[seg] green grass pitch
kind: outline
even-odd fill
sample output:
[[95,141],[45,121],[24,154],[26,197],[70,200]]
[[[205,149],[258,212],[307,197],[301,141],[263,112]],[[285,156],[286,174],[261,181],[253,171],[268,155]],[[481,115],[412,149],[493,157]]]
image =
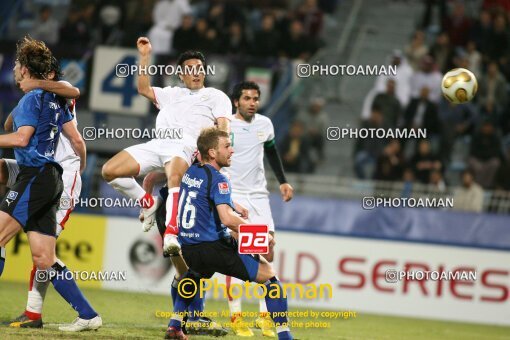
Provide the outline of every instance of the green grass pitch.
[[[103,327],[98,331],[68,334],[57,330],[58,324],[71,322],[75,318],[76,314],[51,287],[48,291],[43,317],[46,327],[42,330],[15,329],[4,327],[0,327],[0,339],[150,339],[162,339],[168,319],[155,317],[156,311],[170,311],[171,296],[137,293],[119,292],[94,289],[84,289],[84,293],[103,318]],[[449,322],[434,321],[357,313],[356,318],[330,320],[322,319],[304,319],[294,320],[301,322],[314,321],[331,322],[330,328],[293,328],[294,336],[299,339],[319,339],[323,340],[334,339],[510,339],[510,327],[501,327]],[[5,321],[20,314],[25,305],[27,284],[0,282],[0,321]],[[209,300],[206,304],[206,312],[228,310],[227,302]],[[244,311],[256,312],[259,305],[243,303]],[[263,339],[260,331],[254,329],[255,339]],[[215,321],[227,323],[228,317],[217,317]],[[212,337],[192,336],[196,339],[215,339]],[[235,335],[228,335],[222,339],[236,339]]]

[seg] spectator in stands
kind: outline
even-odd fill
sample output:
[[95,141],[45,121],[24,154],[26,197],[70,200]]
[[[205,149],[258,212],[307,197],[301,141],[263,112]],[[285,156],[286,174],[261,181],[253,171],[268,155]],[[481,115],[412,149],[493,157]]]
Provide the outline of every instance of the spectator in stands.
[[58,43],[59,39],[59,25],[58,21],[52,18],[52,7],[45,5],[41,7],[39,13],[39,17],[35,23],[32,30],[31,30],[30,34],[34,39],[41,40],[48,44],[53,45]]
[[417,152],[411,160],[410,164],[412,165],[414,174],[417,180],[424,184],[428,184],[430,180],[430,175],[433,170],[438,170],[442,171],[442,163],[438,157],[432,153],[430,141],[426,139],[421,139],[418,144],[418,148]]
[[439,118],[441,126],[441,140],[440,155],[442,160],[447,163],[450,161],[453,148],[456,141],[459,137],[470,136],[474,131],[478,117],[476,109],[473,103],[466,103],[462,105],[456,105],[452,104],[446,100],[441,100],[439,107]]
[[475,134],[471,142],[470,153],[468,160],[468,165],[473,171],[476,182],[480,184],[483,188],[488,189],[492,188],[494,177],[501,164],[501,141],[496,133],[495,128],[491,120],[487,119],[482,124],[479,132]]
[[152,53],[155,55],[163,55],[168,54],[172,51],[173,45],[173,38],[175,30],[181,26],[183,16],[187,14],[191,14],[191,8],[188,0],[161,0],[154,6],[153,13],[153,27],[148,31],[148,36],[152,44]]
[[[424,0],[425,8],[424,14],[422,22],[422,28],[427,29],[433,25],[442,29],[441,25],[445,22],[444,21],[447,16],[447,7],[446,0]],[[437,11],[438,15],[438,19],[436,22],[433,17],[434,8],[437,4],[438,9]]]
[[441,130],[438,115],[438,109],[437,105],[429,100],[430,89],[425,86],[420,89],[420,97],[412,99],[409,105],[406,109],[404,119],[406,128],[411,129],[427,129],[427,136],[438,136]]
[[280,39],[280,34],[275,28],[275,17],[271,14],[266,14],[262,17],[261,30],[256,32],[255,34],[252,53],[256,56],[263,57],[269,57],[276,56],[279,47]]
[[305,129],[304,125],[301,121],[297,120],[292,123],[288,134],[282,142],[282,162],[286,171],[297,173],[312,173],[314,166],[310,157],[310,144],[305,135]]
[[318,39],[323,25],[323,14],[322,10],[318,7],[317,0],[304,0],[301,6],[297,10],[297,18],[302,21],[304,29],[306,35],[311,38]]
[[489,43],[492,33],[492,19],[490,13],[486,10],[481,10],[479,18],[473,25],[470,35],[470,39],[474,41],[478,49],[482,55],[487,55],[489,48]]
[[510,145],[505,146],[505,156],[503,164],[501,165],[496,174],[494,184],[494,189],[499,190],[510,191]]
[[502,66],[506,63],[506,59],[510,50],[510,39],[505,16],[502,14],[498,14],[494,20],[493,29],[488,41],[488,45],[487,58],[490,60],[495,60]]
[[413,188],[414,184],[414,179],[415,181],[414,174],[412,168],[406,167],[403,171],[402,181],[404,182],[403,191],[402,189],[401,197],[405,198],[409,198],[412,197]]
[[209,53],[215,54],[218,53],[224,53],[225,51],[222,47],[222,40],[218,33],[216,29],[215,29],[211,27],[207,29],[207,30],[204,43],[198,47]]
[[391,79],[395,80],[396,84],[395,94],[400,103],[401,107],[404,108],[408,105],[410,98],[410,80],[413,73],[413,70],[400,50],[394,50],[387,63],[397,67],[396,76],[381,75],[377,77],[374,87],[370,91],[365,98],[363,104],[361,116],[363,120],[369,119],[373,101],[376,95],[387,90],[387,81]]
[[384,148],[382,154],[378,157],[376,166],[373,178],[376,180],[389,181],[399,181],[402,177],[404,165],[404,161],[401,149],[401,145],[399,139],[392,139]]
[[399,101],[395,95],[396,83],[394,79],[388,77],[386,85],[386,91],[375,96],[372,107],[376,107],[382,112],[384,121],[386,127],[391,128],[397,127],[398,123],[402,117],[402,109],[401,105]]
[[481,71],[482,67],[482,54],[477,50],[477,46],[475,42],[473,40],[469,40],[467,44],[466,51],[466,56],[468,60],[468,64],[467,69],[469,69],[474,74],[477,79],[481,79],[482,73]]
[[424,32],[418,29],[414,34],[410,44],[405,47],[405,55],[409,63],[414,70],[419,70],[422,59],[427,55],[428,51],[428,46],[426,45]]
[[480,106],[485,109],[485,112],[494,112],[496,115],[496,120],[506,107],[508,98],[507,97],[507,83],[503,75],[499,71],[498,62],[492,61],[488,64],[486,73],[479,81],[479,89],[478,98]]
[[304,61],[308,60],[315,51],[313,41],[306,36],[303,31],[303,27],[302,23],[298,20],[293,20],[290,25],[289,30],[288,36],[284,37],[283,38],[280,44],[280,55],[292,59],[299,59]]
[[126,14],[124,22],[128,24],[123,25],[124,34],[122,46],[132,48],[134,45],[138,37],[145,36],[152,26],[152,11],[157,1],[157,0],[133,0],[129,1],[126,1]]
[[422,87],[426,87],[430,89],[429,100],[434,103],[438,104],[442,97],[441,88],[442,75],[437,69],[434,63],[434,60],[429,56],[425,56],[421,63],[421,69],[415,73],[411,79],[411,98],[419,98]]
[[244,30],[240,22],[235,21],[230,24],[228,31],[228,34],[226,34],[223,44],[222,49],[223,52],[235,55],[241,55],[246,53],[248,49],[248,43],[245,35]]
[[203,18],[199,18],[196,22],[195,27],[195,29],[197,37],[196,41],[194,44],[195,49],[199,45],[201,49],[203,45],[208,43],[207,40],[207,33],[209,29],[209,26],[207,20]]
[[451,15],[445,18],[443,25],[444,30],[448,33],[451,43],[454,47],[462,47],[466,45],[469,35],[471,28],[472,23],[470,18],[465,15],[465,7],[462,1],[455,1]]
[[431,171],[430,176],[429,183],[432,190],[432,191],[428,193],[435,194],[447,192],[446,191],[446,184],[444,180],[443,175],[441,171],[436,169]]
[[[366,167],[373,167],[384,149],[385,141],[377,138],[357,138],[354,151],[354,168],[356,176],[361,179],[371,178],[373,173],[372,171],[368,176]],[[365,121],[362,121],[361,128],[384,128],[384,119],[381,111],[376,108],[373,108],[369,119]]]
[[194,19],[192,15],[188,14],[183,16],[182,23],[180,27],[175,31],[173,42],[173,46],[178,54],[188,50],[192,50],[196,48],[196,43],[198,39],[198,36],[194,26]]
[[310,143],[312,151],[311,156],[316,155],[315,163],[322,161],[324,158],[324,150],[325,136],[327,129],[329,126],[329,121],[327,113],[322,110],[325,104],[325,99],[318,97],[316,97],[311,100],[307,110],[298,114],[298,119],[303,122],[306,130],[306,135]]
[[431,48],[431,55],[434,59],[436,63],[438,68],[442,73],[446,73],[452,68],[453,64],[453,49],[450,43],[448,34],[445,32],[441,32],[436,38],[435,42]]
[[83,19],[83,11],[76,7],[70,8],[70,10],[64,25],[61,26],[60,31],[60,42],[64,44],[76,45],[83,46],[87,46],[91,39],[91,33],[89,27]]
[[227,31],[233,22],[239,22],[243,26],[246,22],[242,8],[239,7],[238,2],[234,1],[217,1],[212,3],[207,14],[207,19],[208,25],[216,30],[218,34],[222,34]]
[[[100,2],[100,3],[96,9],[96,13],[98,17],[96,38],[95,43],[100,44],[118,46],[122,43],[124,34],[123,25],[125,17],[125,2],[118,0],[105,0]],[[154,40],[153,42],[152,41],[154,47]]]
[[454,210],[477,212],[482,212],[483,208],[484,193],[482,188],[475,182],[472,170],[466,169],[462,174],[462,186],[456,190],[453,198]]

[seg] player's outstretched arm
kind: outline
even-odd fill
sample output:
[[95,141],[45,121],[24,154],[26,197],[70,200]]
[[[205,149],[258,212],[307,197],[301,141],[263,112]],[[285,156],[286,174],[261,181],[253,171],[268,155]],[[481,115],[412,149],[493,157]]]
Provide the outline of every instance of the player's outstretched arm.
[[264,148],[265,154],[276,177],[280,184],[280,190],[282,197],[283,201],[287,202],[291,200],[293,196],[293,189],[291,185],[287,183],[281,159],[277,150],[275,141],[274,139],[265,143]]
[[13,130],[13,121],[12,116],[13,115],[9,114],[4,124],[4,130],[7,132],[12,132]]
[[216,208],[221,221],[224,225],[235,232],[238,232],[239,225],[249,223],[244,219],[235,214],[235,213],[231,206],[227,204],[218,204]]
[[[137,47],[139,52],[140,58],[139,64],[141,69],[147,69],[149,65],[150,56],[151,50],[151,43],[147,37],[140,37],[137,41]],[[148,74],[145,72],[141,72],[138,76],[137,81],[137,85],[138,93],[143,96],[152,101],[152,102],[156,102],[154,92],[150,84],[150,80]]]
[[73,120],[72,120],[62,125],[62,131],[69,140],[73,149],[77,154],[80,158],[80,172],[83,172],[86,167],[86,146],[84,141]]
[[57,81],[47,80],[31,79],[27,78],[22,80],[19,84],[21,90],[26,93],[34,89],[39,88],[43,89],[45,91],[54,93],[64,98],[73,99],[77,99],[80,95],[80,90],[68,82],[66,81]]
[[27,146],[31,138],[35,131],[35,127],[27,125],[19,127],[17,131],[9,134],[0,135],[0,147],[4,148],[25,147]]
[[238,203],[234,201],[235,212],[236,212],[244,219],[248,219],[249,217],[249,210],[245,207],[239,203]]

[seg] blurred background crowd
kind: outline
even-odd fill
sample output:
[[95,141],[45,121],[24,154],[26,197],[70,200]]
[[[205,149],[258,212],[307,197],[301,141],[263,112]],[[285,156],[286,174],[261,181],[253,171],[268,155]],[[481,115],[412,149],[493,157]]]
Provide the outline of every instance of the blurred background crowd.
[[[273,119],[283,163],[288,172],[309,175],[312,182],[319,176],[338,176],[380,182],[400,183],[403,187],[400,195],[412,195],[409,185],[422,186],[429,192],[450,193],[450,187],[457,186],[456,195],[471,197],[460,209],[479,211],[490,208],[497,194],[486,200],[487,192],[497,193],[510,190],[510,111],[508,106],[510,71],[510,0],[460,0],[379,0],[367,2],[355,13],[350,9],[357,2],[349,0],[223,0],[205,1],[183,0],[25,0],[6,1],[5,18],[0,27],[0,53],[5,56],[14,51],[15,41],[26,34],[45,41],[58,57],[75,59],[86,64],[79,110],[94,116],[93,122],[103,122],[108,113],[89,110],[90,76],[94,48],[100,45],[135,48],[136,38],[145,35],[151,39],[156,63],[170,64],[181,51],[196,49],[203,51],[207,57],[222,61],[230,71],[222,84],[214,84],[229,93],[234,83],[244,78],[248,66],[263,67],[270,72],[270,91],[261,111]],[[348,96],[351,79],[298,79],[295,74],[296,63],[361,63],[348,53],[374,57],[375,63],[397,65],[397,76],[369,77],[355,96]],[[330,125],[354,127],[427,129],[427,140],[399,140],[361,139],[344,143],[327,141],[326,130]],[[442,96],[440,86],[443,73],[455,67],[466,67],[477,76],[479,91],[473,102],[457,106],[449,104]],[[2,57],[3,64],[0,69],[1,114],[4,120],[20,96],[13,84],[7,58]],[[385,45],[375,54],[363,49],[363,37],[382,33],[389,26],[408,40],[385,38]],[[88,150],[99,159],[91,163],[90,178],[94,177],[102,162],[119,150],[96,148],[92,145]],[[376,14],[387,26],[373,27],[363,23]],[[354,39],[342,39],[348,29],[354,32],[363,31]],[[166,79],[154,78],[153,83],[163,86],[168,84]],[[143,124],[149,125],[157,111],[152,108],[152,113]],[[401,21],[391,21],[390,13],[399,13]]]

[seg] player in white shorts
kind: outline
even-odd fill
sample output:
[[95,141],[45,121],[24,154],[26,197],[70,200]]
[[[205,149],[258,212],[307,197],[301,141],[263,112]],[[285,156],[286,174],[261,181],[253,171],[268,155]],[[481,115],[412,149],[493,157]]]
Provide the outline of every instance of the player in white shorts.
[[[194,160],[196,149],[196,141],[202,128],[217,125],[219,129],[229,132],[232,107],[230,100],[222,91],[204,86],[205,76],[205,59],[202,53],[195,51],[186,51],[179,56],[177,64],[184,72],[178,74],[185,87],[168,87],[162,88],[150,86],[149,75],[142,72],[138,77],[138,92],[150,100],[160,109],[156,121],[156,131],[174,130],[173,136],[182,136],[181,140],[165,138],[154,139],[146,143],[132,146],[118,153],[104,165],[102,171],[103,177],[114,189],[131,198],[140,200],[143,210],[143,229],[147,232],[155,223],[155,214],[159,202],[150,192],[146,192],[136,181],[134,177],[145,175],[152,171],[164,172],[169,190],[169,196],[166,203],[166,223],[167,228],[164,239],[164,251],[168,254],[179,254],[180,248],[177,238],[178,229],[176,221],[179,189],[182,177]],[[150,59],[151,45],[148,38],[142,37],[136,42],[140,56],[140,70],[147,68]]]
[[[64,134],[60,134],[54,158],[63,167],[62,179],[64,187],[61,198],[61,204],[56,214],[56,237],[58,238],[70,216],[74,208],[74,199],[79,198],[82,185],[80,172],[85,169],[85,161],[81,162],[80,156],[76,154],[69,139]],[[39,328],[43,327],[42,316],[43,303],[50,281],[34,280],[37,268],[33,266],[30,276],[28,297],[25,311],[18,317],[8,323],[10,327],[31,328]],[[25,79],[18,85],[25,93],[37,88],[41,88],[46,91],[51,92],[67,99],[70,111],[74,114],[74,121],[77,126],[75,105],[80,93],[79,89],[64,81],[57,81],[60,77],[60,67],[57,60],[53,58],[52,63],[52,70],[48,76],[48,80]],[[0,159],[0,183],[10,188],[15,182],[20,169],[15,159]],[[102,319],[98,316],[90,320],[82,320],[78,318],[73,324],[63,326],[58,329],[66,331],[82,331],[92,329],[97,329],[102,326]],[[4,127],[6,131],[12,130],[12,119],[9,115]]]
[[[236,113],[231,123],[231,143],[234,149],[231,165],[228,169],[232,185],[232,199],[249,210],[248,219],[250,223],[259,224],[268,224],[269,232],[274,236],[275,229],[270,207],[269,196],[264,168],[264,156],[265,154],[280,184],[282,199],[286,202],[292,199],[293,189],[291,185],[287,183],[281,161],[275,145],[275,138],[273,125],[270,119],[257,113],[259,105],[260,89],[256,83],[244,81],[236,85],[233,91],[233,101],[236,108]],[[229,295],[229,305],[232,317],[232,328],[238,336],[253,336],[254,334],[241,317],[241,298],[233,299]],[[275,337],[271,319],[267,312],[267,308],[264,299],[260,299],[260,316],[256,321],[256,326],[262,330],[264,336]],[[227,277],[227,287],[234,283],[243,284],[239,279]],[[274,251],[271,247],[271,252],[264,256],[269,262],[273,261]]]

